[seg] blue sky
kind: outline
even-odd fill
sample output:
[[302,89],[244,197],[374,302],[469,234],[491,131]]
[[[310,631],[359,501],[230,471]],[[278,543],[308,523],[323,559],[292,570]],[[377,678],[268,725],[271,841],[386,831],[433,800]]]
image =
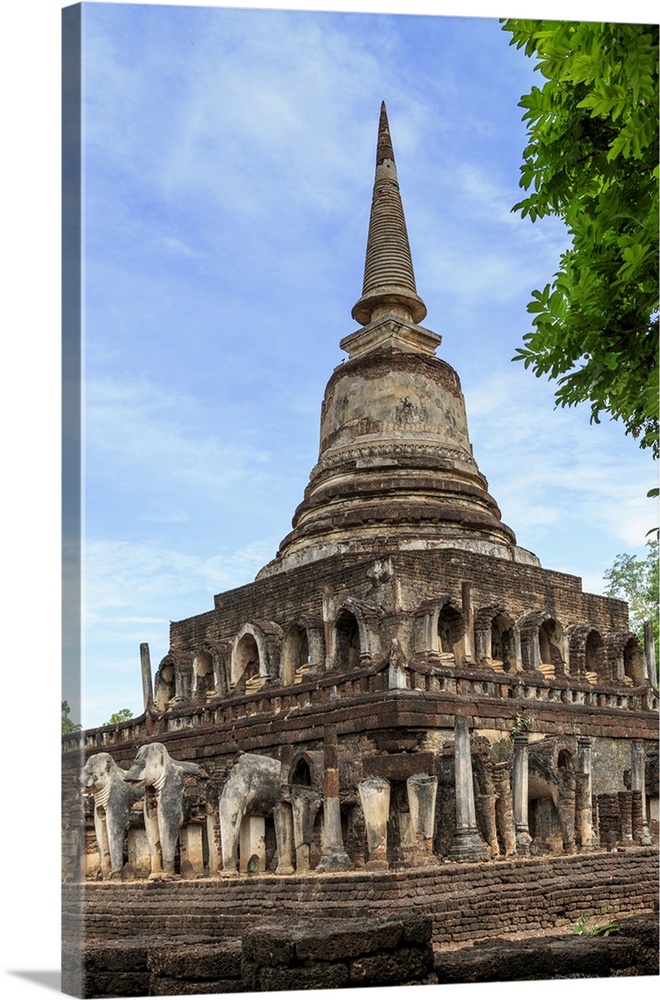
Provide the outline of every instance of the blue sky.
[[590,425],[588,408],[555,412],[552,387],[509,361],[527,328],[530,291],[551,279],[567,237],[555,219],[533,224],[514,214],[524,133],[518,101],[536,79],[532,62],[509,44],[496,19],[88,3],[84,5],[85,531],[83,724],[100,725],[119,707],[140,712],[139,642],[149,641],[154,669],[168,648],[168,622],[208,610],[216,592],[248,582],[277,550],[316,458],[320,404],[326,380],[343,356],[337,341],[355,328],[349,311],[360,294],[380,100],[387,102],[419,292],[429,307],[425,325],[444,337],[438,354],[457,368],[463,382],[474,454],[520,544],[536,553],[545,567],[582,575],[586,590],[601,591],[602,573],[620,551],[640,550],[655,513],[645,494],[654,482],[654,465],[615,424]]

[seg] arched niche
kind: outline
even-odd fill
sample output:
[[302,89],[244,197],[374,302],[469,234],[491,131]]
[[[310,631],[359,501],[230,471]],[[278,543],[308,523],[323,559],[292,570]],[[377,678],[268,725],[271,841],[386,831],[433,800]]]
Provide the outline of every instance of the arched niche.
[[[301,872],[307,871],[316,866],[320,857],[320,824],[322,820],[323,785],[323,751],[306,751],[294,754],[289,771],[288,780],[292,812],[294,845],[297,870]],[[322,817],[319,821],[319,811]]]
[[465,625],[463,613],[451,603],[447,602],[439,608],[437,623],[438,649],[440,654],[449,658],[453,657],[453,661],[460,666],[465,663]]
[[516,672],[517,655],[515,629],[513,619],[501,612],[494,616],[490,624],[491,634],[491,665],[508,673]]
[[500,614],[495,616],[490,624],[491,636],[491,658],[508,673],[514,668],[515,660],[515,645],[513,627],[513,621],[506,614]]
[[339,670],[351,669],[359,665],[361,649],[359,624],[357,618],[353,612],[345,608],[339,612],[335,621],[334,630],[334,669]]
[[293,786],[312,788],[322,795],[323,791],[324,761],[324,755],[322,750],[303,750],[294,754],[291,763],[288,776],[288,783]]
[[646,680],[646,658],[638,638],[630,632],[620,633],[609,633],[605,638],[605,645],[609,675],[612,682],[622,684],[629,687],[643,685]]
[[645,658],[640,642],[636,636],[630,635],[623,648],[623,671],[624,675],[622,679],[626,682],[626,678],[629,678],[632,685],[636,687],[642,685],[646,679]]
[[185,668],[169,653],[161,662],[154,678],[154,702],[158,711],[166,711],[175,704],[184,702],[188,699],[190,691],[189,665]]
[[303,757],[296,764],[292,771],[290,780],[291,784],[306,787],[311,787],[312,783],[311,772],[309,764]]
[[547,616],[540,625],[538,634],[539,640],[540,669],[552,667],[556,676],[560,675],[565,673],[565,659],[563,637],[563,630],[557,621],[553,618]]
[[585,677],[592,683],[609,679],[610,674],[603,637],[599,631],[586,624],[577,624],[569,627],[566,631],[566,641],[568,646],[569,658],[568,672],[572,675]]
[[170,657],[166,657],[160,664],[155,676],[154,683],[154,700],[156,707],[159,711],[167,711],[169,704],[175,697],[176,688],[175,677],[175,666],[174,662]]
[[477,663],[501,672],[516,673],[520,668],[520,639],[518,630],[514,621],[501,605],[492,605],[476,610],[474,618],[475,640],[475,658]]
[[566,642],[562,626],[552,615],[545,611],[536,611],[525,614],[518,623],[520,633],[522,665],[524,670],[539,671],[550,677],[565,674],[567,657]]
[[193,699],[197,701],[204,701],[215,693],[215,683],[214,660],[213,655],[209,649],[201,649],[195,655],[193,659],[192,671],[193,677]]
[[607,666],[605,652],[605,647],[603,638],[599,631],[591,629],[586,637],[585,646],[585,671],[589,680],[593,681],[607,678]]
[[302,625],[294,624],[289,627],[285,635],[282,648],[280,674],[281,672],[281,682],[286,685],[302,680],[309,661],[309,641],[307,631]]
[[246,623],[236,636],[232,645],[231,664],[231,686],[235,687],[240,684],[242,689],[258,686],[268,680],[270,676],[268,666],[267,644],[264,636],[259,627],[251,623]]

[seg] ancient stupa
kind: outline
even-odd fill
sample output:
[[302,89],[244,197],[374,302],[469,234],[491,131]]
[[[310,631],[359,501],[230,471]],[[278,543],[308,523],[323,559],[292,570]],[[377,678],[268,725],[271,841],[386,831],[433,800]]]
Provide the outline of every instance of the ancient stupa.
[[[102,747],[117,763],[132,763],[137,745],[162,744],[174,758],[203,766],[210,777],[203,821],[185,829],[186,856],[211,874],[272,870],[279,874],[437,864],[438,858],[476,861],[523,854],[535,843],[539,852],[590,851],[600,842],[647,838],[658,813],[647,775],[657,764],[657,693],[652,655],[630,631],[624,602],[583,592],[580,578],[542,568],[534,555],[516,545],[472,453],[459,377],[436,353],[442,338],[420,325],[427,311],[416,284],[385,105],[380,112],[375,176],[362,292],[351,313],[360,327],[339,342],[348,357],[331,375],[323,400],[319,455],[289,534],[253,583],[216,595],[212,608],[171,625],[169,650],[152,677],[148,648],[141,647],[145,715],[124,725],[66,737],[65,752],[74,767]],[[269,774],[260,798],[233,791],[234,822],[223,805],[230,787],[242,788],[252,765],[253,785]]]
[[352,316],[362,327],[339,341],[349,360],[336,369],[327,386],[322,407],[319,457],[303,499],[293,518],[293,531],[282,541],[276,560],[261,571],[260,577],[339,553],[359,554],[456,547],[516,561],[538,564],[536,557],[516,546],[514,533],[504,522],[473,456],[459,377],[452,367],[435,356],[442,337],[419,325],[428,311],[417,290],[386,109],[383,102],[379,123],[375,179],[368,235],[362,295],[353,307]]

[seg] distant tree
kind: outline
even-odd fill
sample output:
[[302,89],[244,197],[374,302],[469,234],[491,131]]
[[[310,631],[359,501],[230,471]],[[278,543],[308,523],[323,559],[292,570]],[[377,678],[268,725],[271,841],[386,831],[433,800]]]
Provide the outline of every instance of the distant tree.
[[533,220],[550,214],[566,223],[572,244],[561,256],[559,269],[545,289],[533,291],[528,310],[533,316],[534,331],[526,334],[514,358],[539,375],[557,380],[556,403],[565,407],[589,401],[592,421],[598,422],[602,413],[621,420],[629,433],[658,457],[658,25],[503,19],[501,27],[512,35],[510,43],[534,58],[545,82],[521,98],[529,139],[523,154],[520,185],[529,194],[513,208]]
[[62,700],[61,704],[62,720],[62,734],[64,735],[79,731],[82,729],[82,725],[73,722],[70,717],[70,707],[67,700]]
[[102,725],[116,725],[133,718],[133,714],[130,709],[124,708],[112,714],[108,721]]
[[643,643],[643,626],[646,621],[652,621],[656,650],[658,646],[659,632],[659,567],[660,543],[656,540],[647,541],[647,553],[644,559],[627,554],[617,555],[612,566],[603,574],[607,584],[604,594],[625,600],[629,606],[631,628]]

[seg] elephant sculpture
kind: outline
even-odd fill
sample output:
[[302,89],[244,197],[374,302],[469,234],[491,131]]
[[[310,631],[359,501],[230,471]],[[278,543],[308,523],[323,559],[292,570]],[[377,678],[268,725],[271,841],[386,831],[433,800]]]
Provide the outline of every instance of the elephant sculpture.
[[150,856],[151,878],[174,874],[174,859],[178,835],[185,818],[185,787],[191,776],[205,779],[209,775],[197,764],[177,761],[171,758],[163,743],[151,743],[140,748],[131,767],[124,775],[124,780],[139,789],[144,789],[144,819]]
[[103,752],[90,757],[83,768],[80,779],[84,792],[93,796],[94,802],[94,825],[102,876],[106,878],[118,875],[123,866],[124,850],[124,840],[128,826],[133,803],[139,798],[141,793],[127,785],[124,779],[126,772],[119,767],[110,754]]
[[281,867],[285,853],[290,855],[290,847],[283,842],[290,839],[284,832],[285,822],[280,822],[282,818],[281,801],[281,765],[278,760],[258,754],[243,753],[232,767],[219,799],[219,813],[222,849],[222,869],[227,874],[238,872],[238,850],[242,820],[246,815],[265,816],[273,813],[276,823],[276,836]]

